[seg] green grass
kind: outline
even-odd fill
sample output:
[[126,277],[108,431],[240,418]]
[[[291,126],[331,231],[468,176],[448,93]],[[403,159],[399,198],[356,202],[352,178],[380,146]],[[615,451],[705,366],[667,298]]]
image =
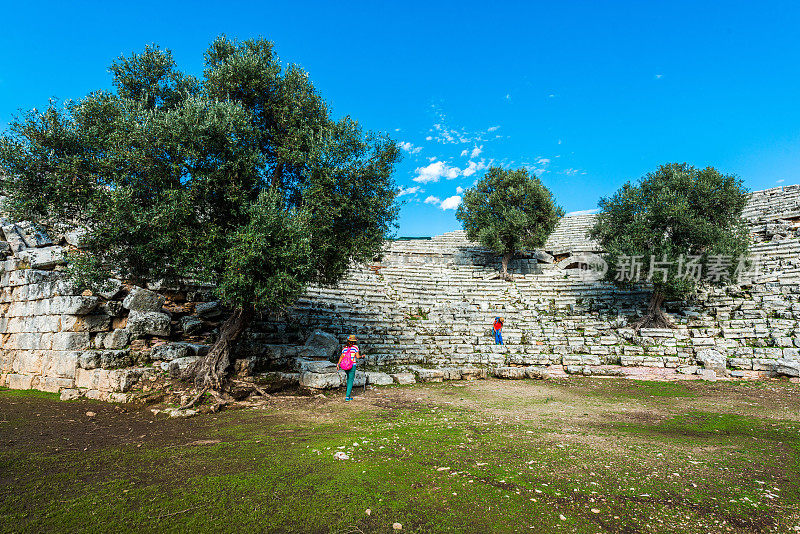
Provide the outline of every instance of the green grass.
[[[212,417],[177,421],[155,420],[172,434],[164,442],[132,441],[85,450],[54,451],[48,447],[0,447],[0,532],[219,532],[392,532],[392,523],[403,523],[403,532],[761,532],[773,527],[788,530],[800,510],[799,423],[763,415],[719,413],[686,408],[682,412],[644,422],[625,420],[630,409],[619,409],[616,393],[629,391],[628,381],[596,381],[602,391],[581,391],[587,410],[607,410],[596,419],[567,415],[564,408],[577,402],[562,387],[527,381],[514,382],[514,390],[487,391],[484,383],[458,387],[440,384],[383,390],[396,404],[374,405],[328,401],[323,405],[271,406],[264,410],[229,410]],[[643,383],[641,399],[655,407],[666,396],[693,403],[696,393],[670,384]],[[3,391],[0,400],[26,398],[42,411],[54,403],[52,396]],[[16,431],[35,436],[41,423],[31,419]],[[14,437],[0,424],[3,445]],[[344,451],[351,459],[335,460],[336,451]]]

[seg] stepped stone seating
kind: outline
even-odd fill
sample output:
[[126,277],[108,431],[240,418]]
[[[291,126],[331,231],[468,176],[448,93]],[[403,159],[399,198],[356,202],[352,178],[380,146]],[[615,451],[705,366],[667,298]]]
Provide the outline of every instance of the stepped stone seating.
[[[650,294],[647,286],[624,292],[604,282],[586,280],[574,266],[584,253],[600,251],[586,236],[594,215],[564,216],[541,252],[534,251],[510,263],[514,281],[496,279],[501,259],[456,231],[426,239],[388,242],[378,262],[354,266],[337,287],[313,286],[289,309],[259,317],[244,335],[237,355],[236,370],[250,373],[267,372],[309,384],[336,386],[342,382],[338,373],[312,376],[325,365],[299,365],[320,355],[305,342],[318,329],[333,335],[339,344],[354,333],[374,379],[383,383],[485,378],[490,375],[507,378],[583,375],[618,375],[664,379],[683,378],[704,365],[707,372],[743,377],[800,375],[800,185],[754,192],[745,211],[752,241],[751,256],[758,261],[758,272],[740,285],[704,289],[689,303],[666,303],[677,328],[632,331],[627,318],[643,309]],[[0,247],[0,386],[67,392],[67,398],[80,395],[120,401],[162,372],[175,376],[203,354],[224,317],[208,287],[190,284],[170,288],[154,283],[148,290],[117,283],[109,291],[94,295],[78,292],[63,279],[63,249],[80,245],[69,232],[51,238],[30,223],[2,223]],[[503,346],[496,345],[490,329],[496,315],[505,317]]]

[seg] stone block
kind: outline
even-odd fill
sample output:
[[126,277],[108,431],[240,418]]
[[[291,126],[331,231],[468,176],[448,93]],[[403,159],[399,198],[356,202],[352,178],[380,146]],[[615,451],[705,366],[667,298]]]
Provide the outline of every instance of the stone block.
[[747,370],[753,370],[753,362],[752,358],[728,358],[728,364],[732,369]]
[[334,358],[340,351],[340,344],[337,337],[321,330],[315,330],[306,341],[304,347],[307,349],[313,350],[319,358],[328,359]]
[[105,332],[110,329],[111,319],[110,315],[100,314],[92,314],[88,315],[61,315],[60,320],[61,330],[79,332]]
[[367,384],[372,385],[390,385],[394,383],[393,379],[389,374],[381,372],[365,372]]
[[95,369],[100,367],[100,351],[88,351],[80,352],[77,363],[77,367],[81,369],[90,370]]
[[65,263],[63,249],[58,246],[52,246],[41,248],[30,248],[20,252],[19,257],[28,264],[31,268],[48,270]]
[[184,374],[190,366],[201,359],[199,356],[189,356],[188,357],[178,358],[169,362],[169,373],[170,377],[177,379],[183,378]]
[[130,341],[130,332],[125,328],[112,330],[103,336],[103,347],[107,349],[121,349],[126,347]]
[[45,376],[74,379],[78,364],[79,357],[82,353],[74,351],[47,351],[45,355],[43,364],[44,368],[44,372]]
[[187,343],[163,343],[152,348],[150,355],[151,360],[156,360],[169,361],[194,355],[189,344]]
[[191,316],[186,316],[181,319],[179,324],[181,329],[185,335],[193,335],[199,333],[202,329],[204,324],[202,320],[197,317]]
[[779,359],[775,361],[775,365],[774,370],[777,374],[792,377],[800,377],[800,361],[795,359]]
[[442,382],[444,379],[444,373],[439,369],[430,369],[415,367],[413,371],[416,377],[417,381],[422,382]]
[[149,335],[164,337],[168,337],[170,333],[170,317],[164,313],[149,311],[140,311],[132,310],[128,317],[127,328],[131,335],[135,337]]
[[5,383],[7,388],[14,389],[19,389],[23,390],[32,389],[33,375],[12,374],[14,373],[6,375]]
[[305,371],[300,373],[299,381],[301,386],[303,386],[315,389],[328,389],[337,388],[342,386],[342,377],[339,372],[335,371],[334,372],[318,373],[307,371]]
[[85,332],[57,332],[52,335],[52,350],[61,351],[81,351],[89,348],[89,344],[90,340],[89,333]]
[[117,369],[127,367],[133,364],[133,361],[129,350],[105,350],[100,352],[99,360],[100,362],[100,367],[104,369]]
[[63,389],[74,388],[75,384],[75,379],[55,377],[42,377],[39,382],[36,388],[42,391],[53,393],[57,393]]
[[88,314],[96,308],[100,302],[98,297],[94,296],[56,296],[51,299],[50,304],[50,313],[54,315],[84,315]]
[[498,378],[507,379],[523,379],[527,377],[526,372],[526,368],[522,367],[516,367],[507,366],[503,367],[499,367],[494,369],[492,375]]
[[134,287],[125,298],[122,303],[124,308],[132,311],[141,312],[159,312],[165,302],[165,298],[158,293],[139,287]]
[[404,385],[408,385],[416,383],[415,377],[413,373],[395,373],[391,375],[393,379],[397,384]]

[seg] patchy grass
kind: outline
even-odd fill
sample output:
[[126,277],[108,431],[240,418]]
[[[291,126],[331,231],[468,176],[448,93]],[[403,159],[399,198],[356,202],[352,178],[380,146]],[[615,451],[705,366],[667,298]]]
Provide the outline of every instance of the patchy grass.
[[[7,532],[59,531],[198,532],[239,531],[333,533],[392,532],[392,523],[403,523],[403,532],[621,532],[787,532],[800,523],[800,422],[779,417],[786,399],[797,395],[798,388],[783,384],[760,390],[765,405],[778,407],[775,412],[737,402],[737,390],[698,383],[689,390],[605,378],[548,382],[490,380],[376,389],[346,404],[333,394],[325,398],[274,400],[261,407],[181,420],[158,418],[152,414],[84,400],[64,404],[34,393],[0,391],[0,530]],[[648,394],[620,395],[637,387]],[[333,458],[339,450],[350,456],[346,461]],[[729,408],[714,412],[708,404]]]

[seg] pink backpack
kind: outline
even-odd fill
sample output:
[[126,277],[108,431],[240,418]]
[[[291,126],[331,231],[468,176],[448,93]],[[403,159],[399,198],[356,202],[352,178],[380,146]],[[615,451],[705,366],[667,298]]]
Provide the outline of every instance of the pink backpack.
[[346,348],[342,352],[342,358],[339,365],[340,369],[345,370],[343,371],[348,371],[352,368],[354,363],[351,354],[351,349]]

